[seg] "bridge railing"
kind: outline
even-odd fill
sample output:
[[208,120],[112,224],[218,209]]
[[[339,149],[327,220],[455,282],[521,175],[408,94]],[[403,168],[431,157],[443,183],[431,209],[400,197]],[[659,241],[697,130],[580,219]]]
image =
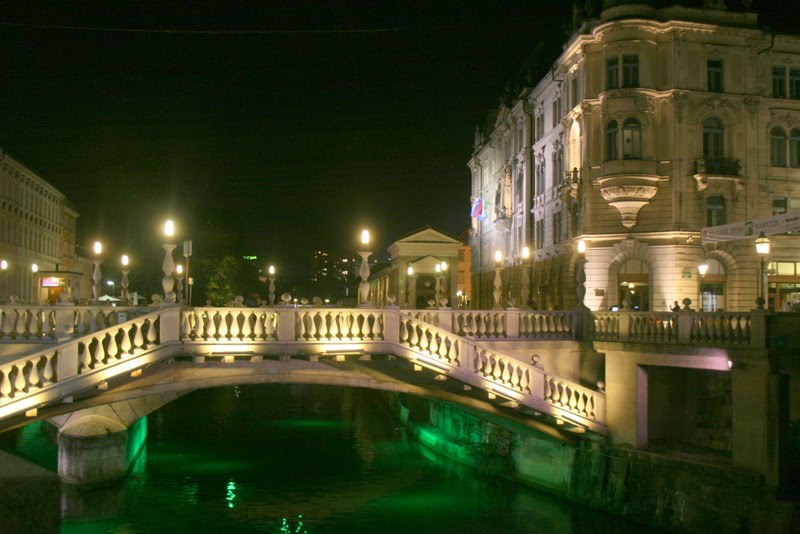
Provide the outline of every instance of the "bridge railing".
[[[124,364],[129,360],[146,350],[159,345],[166,339],[160,330],[162,311],[155,311],[126,322],[103,329],[40,351],[0,361],[0,417],[26,410],[57,396],[69,396],[69,387],[62,387],[67,382],[86,375],[97,374],[102,370]],[[59,393],[48,395],[48,391],[59,389]],[[102,381],[103,377],[98,376],[97,381]]]
[[401,314],[399,328],[399,343],[421,354],[425,365],[443,372],[454,372],[455,378],[550,415],[571,420],[597,432],[605,433],[605,396],[603,392],[591,390],[573,382],[547,374],[539,364],[528,364],[517,359],[477,345],[464,337],[407,314]]
[[426,310],[403,311],[411,316],[462,336],[481,339],[511,338],[552,339],[575,339],[576,335],[575,321],[576,317],[574,312],[564,311],[508,310],[499,311],[491,310]]
[[0,308],[0,342],[49,342],[79,337],[126,321],[140,315],[153,311],[153,308],[134,307],[88,306],[60,305],[50,306],[4,305]]

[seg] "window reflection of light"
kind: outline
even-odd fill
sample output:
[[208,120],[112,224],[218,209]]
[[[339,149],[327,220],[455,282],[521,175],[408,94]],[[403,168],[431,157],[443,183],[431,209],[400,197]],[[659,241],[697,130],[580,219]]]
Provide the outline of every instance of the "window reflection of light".
[[236,487],[235,483],[233,479],[228,482],[227,489],[227,494],[226,498],[229,508],[234,508],[234,501],[236,497],[235,493]]

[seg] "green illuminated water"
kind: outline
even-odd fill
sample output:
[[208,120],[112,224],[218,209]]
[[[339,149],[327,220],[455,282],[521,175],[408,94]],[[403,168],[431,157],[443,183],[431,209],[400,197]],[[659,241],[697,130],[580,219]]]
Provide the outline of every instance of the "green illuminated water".
[[[62,505],[64,533],[240,532],[381,533],[531,533],[640,532],[642,528],[505,481],[486,478],[478,472],[442,458],[408,440],[375,392],[322,386],[270,385],[202,390],[183,397],[147,417],[147,446],[126,482],[90,490],[65,489]],[[55,471],[56,452],[43,423],[0,437],[1,446]]]

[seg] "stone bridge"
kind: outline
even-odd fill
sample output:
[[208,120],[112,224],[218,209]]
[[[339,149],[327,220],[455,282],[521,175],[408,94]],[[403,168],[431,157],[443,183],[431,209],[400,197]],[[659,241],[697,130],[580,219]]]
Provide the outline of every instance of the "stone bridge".
[[[48,417],[60,430],[60,436],[99,436],[129,428],[136,420],[183,393],[200,388],[243,383],[309,383],[354,386],[406,393],[502,414],[563,440],[587,433],[612,443],[646,447],[652,422],[648,422],[648,368],[655,367],[698,369],[765,378],[765,313],[623,312],[491,310],[401,310],[397,308],[183,308],[173,305],[160,308],[117,308],[93,306],[0,306],[0,431]],[[766,392],[757,384],[734,379],[732,444],[733,460],[764,473],[763,455],[767,442],[753,448],[752,432],[766,429],[766,418],[747,417],[767,405]],[[739,394],[750,396],[747,404],[735,401]]]

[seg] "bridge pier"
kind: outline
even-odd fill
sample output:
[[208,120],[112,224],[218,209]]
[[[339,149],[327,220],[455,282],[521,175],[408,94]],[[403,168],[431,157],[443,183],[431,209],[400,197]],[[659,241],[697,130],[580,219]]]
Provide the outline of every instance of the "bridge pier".
[[173,392],[117,402],[56,417],[50,420],[58,429],[58,471],[62,481],[67,484],[82,486],[96,485],[124,478],[145,446],[147,431],[146,415],[184,394]]

